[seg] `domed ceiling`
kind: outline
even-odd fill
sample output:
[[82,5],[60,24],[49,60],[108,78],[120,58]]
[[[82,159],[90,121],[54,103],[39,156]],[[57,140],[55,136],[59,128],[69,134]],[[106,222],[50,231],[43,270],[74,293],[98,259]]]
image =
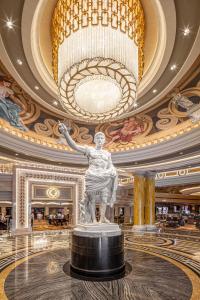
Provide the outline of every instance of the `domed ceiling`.
[[[199,162],[200,126],[200,78],[199,74],[200,64],[199,53],[200,46],[199,18],[200,2],[196,0],[190,2],[186,0],[161,0],[115,1],[121,20],[125,20],[125,33],[122,28],[116,29],[114,25],[105,27],[103,33],[98,31],[98,26],[90,26],[84,29],[78,30],[67,38],[65,49],[58,52],[64,64],[58,64],[58,73],[55,77],[55,42],[52,37],[52,30],[55,37],[55,6],[66,1],[49,0],[18,0],[17,2],[2,0],[0,13],[1,25],[0,51],[1,67],[1,91],[7,89],[7,93],[1,96],[17,106],[11,108],[19,115],[12,120],[4,112],[0,113],[0,126],[1,152],[5,149],[18,153],[52,161],[60,161],[72,164],[86,164],[86,160],[69,149],[58,129],[58,120],[64,121],[71,130],[71,135],[77,143],[92,145],[95,132],[102,131],[106,134],[106,148],[113,153],[114,163],[124,166],[128,170],[139,169],[145,166],[154,169],[170,168],[174,165],[179,166],[195,164]],[[129,39],[128,34],[132,25],[129,21],[129,9],[135,18],[140,20],[134,27],[140,40]],[[91,73],[87,72],[89,67],[96,70]],[[74,8],[78,1],[71,1]],[[73,15],[73,27],[77,16]],[[134,9],[139,2],[140,10]],[[73,83],[69,81],[73,74]],[[106,12],[106,7],[100,13]],[[128,79],[123,84],[123,78]]]

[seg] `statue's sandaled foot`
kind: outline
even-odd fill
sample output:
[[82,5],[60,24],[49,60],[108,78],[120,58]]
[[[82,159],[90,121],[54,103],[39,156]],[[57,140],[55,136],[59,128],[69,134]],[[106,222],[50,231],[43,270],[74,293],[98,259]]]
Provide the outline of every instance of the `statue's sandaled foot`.
[[110,221],[106,218],[102,218],[104,219],[100,219],[100,223],[110,223]]
[[98,224],[97,220],[95,220],[91,223],[94,224]]

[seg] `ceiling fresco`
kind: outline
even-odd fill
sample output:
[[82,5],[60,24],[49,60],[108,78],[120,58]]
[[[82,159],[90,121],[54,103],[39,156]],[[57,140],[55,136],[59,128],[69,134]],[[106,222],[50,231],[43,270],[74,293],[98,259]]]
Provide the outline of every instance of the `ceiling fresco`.
[[[199,1],[195,0],[189,5],[187,0],[180,1],[150,0],[149,1],[141,0],[145,18],[144,61],[144,70],[143,77],[138,86],[137,101],[138,106],[129,112],[125,117],[130,117],[137,114],[154,105],[159,103],[189,69],[196,58],[199,51],[196,51],[199,37],[198,31],[199,25]],[[1,44],[2,50],[0,54],[0,58],[5,64],[8,70],[29,95],[33,97],[35,101],[52,111],[69,118],[71,115],[64,111],[62,105],[59,103],[55,106],[53,101],[58,100],[58,88],[53,79],[52,66],[52,55],[51,24],[53,12],[58,0],[38,0],[34,1],[22,0],[17,0],[17,5],[13,5],[13,1],[1,0],[0,22]],[[8,30],[5,25],[6,18],[10,19],[11,15],[14,22],[14,26],[13,30]],[[184,37],[184,28],[189,25],[190,34]],[[79,121],[81,118],[73,116],[72,119]],[[18,65],[17,58],[23,63]],[[14,42],[16,47],[12,47]],[[175,64],[175,69],[171,69]]]
[[[128,27],[123,27],[127,30],[123,34],[118,27],[112,29],[109,22],[105,27],[106,39],[102,38],[103,43],[96,38],[94,47],[97,54],[91,57],[90,51],[84,54],[84,43],[90,50],[94,49],[88,41],[81,42],[78,35],[82,29],[73,32],[65,42],[70,63],[60,67],[60,83],[54,80],[57,63],[54,59],[57,55],[65,54],[58,38],[66,34],[61,29],[53,44],[51,35],[54,10],[58,2],[57,0],[1,0],[0,21],[0,152],[6,155],[25,159],[82,166],[87,163],[86,159],[70,149],[58,129],[58,121],[64,122],[70,130],[71,137],[79,144],[93,145],[93,137],[97,131],[104,131],[106,138],[106,148],[112,153],[114,163],[127,170],[144,168],[160,170],[172,168],[172,164],[177,167],[188,165],[196,166],[199,162],[200,130],[200,21],[199,16],[200,0],[133,0],[141,5],[144,16],[137,24],[141,43],[140,46],[134,36],[128,38]],[[112,62],[117,71],[119,65],[125,67],[120,77],[106,66],[100,70],[98,65],[88,74],[88,64],[94,65],[99,57],[103,57],[103,63]],[[133,74],[135,79],[132,85],[129,107],[126,107],[126,88],[121,79],[126,77],[127,70]],[[138,45],[142,51],[136,67],[141,71],[133,72],[134,54],[136,58]],[[85,30],[96,36],[98,26],[87,26]],[[82,66],[81,72],[76,72],[77,77],[68,85],[71,72],[77,71]],[[124,25],[124,9],[126,1],[122,0],[123,6],[119,12]],[[52,51],[57,42],[61,51],[52,57]],[[97,89],[102,105],[100,110],[96,99]],[[63,16],[59,13],[55,17],[59,24]],[[113,90],[111,97],[105,95],[106,90]],[[71,94],[71,84],[75,84],[73,98]],[[76,22],[71,14],[70,21],[74,27]],[[90,22],[84,18],[85,13],[80,15],[83,22]],[[112,9],[113,20],[116,20],[114,11],[116,7]],[[69,29],[65,16],[64,27]],[[74,38],[71,52],[70,38]],[[95,18],[95,10],[89,18]],[[91,86],[96,93],[90,93]],[[105,21],[102,14],[100,23]],[[121,96],[125,87],[124,98]],[[63,86],[65,91],[61,96]],[[66,101],[63,108],[62,101]],[[107,14],[110,8],[106,7]]]
[[[170,131],[173,133],[178,132],[189,125],[198,124],[199,119],[190,121],[190,116],[187,109],[182,103],[192,103],[193,107],[198,107],[200,100],[200,88],[199,81],[195,82],[196,86],[191,86],[187,82],[187,88],[182,90],[175,88],[165,102],[150,111],[117,121],[103,123],[96,125],[81,123],[54,115],[45,108],[41,106],[32,99],[17,83],[6,70],[1,63],[0,78],[0,89],[1,93],[0,110],[0,119],[3,119],[8,124],[24,132],[24,135],[29,135],[31,131],[36,135],[50,138],[56,140],[53,142],[62,145],[66,145],[66,141],[60,133],[58,129],[58,120],[64,122],[70,129],[71,134],[76,143],[92,145],[95,132],[102,131],[106,134],[106,147],[113,151],[122,150],[128,150],[141,143],[148,142],[150,138],[155,139],[159,135],[160,138]],[[176,96],[183,97],[183,101],[179,103]],[[193,77],[191,77],[191,84],[195,83]]]

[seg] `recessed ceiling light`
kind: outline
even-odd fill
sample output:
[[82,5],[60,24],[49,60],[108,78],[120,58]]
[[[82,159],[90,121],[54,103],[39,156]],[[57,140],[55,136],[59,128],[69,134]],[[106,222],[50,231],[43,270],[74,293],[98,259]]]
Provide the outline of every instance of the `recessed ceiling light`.
[[184,152],[179,152],[180,155],[184,154],[182,153]]
[[157,94],[157,89],[154,89],[152,92],[155,94],[156,92]]
[[6,23],[6,27],[10,28],[8,29],[13,29],[14,25],[14,21],[13,23],[12,19],[7,19]]
[[184,36],[188,36],[189,35],[191,31],[189,27],[190,26],[185,27],[183,30],[183,34]]
[[20,154],[16,153],[15,152],[15,156],[18,156]]
[[53,103],[53,105],[57,106],[58,105],[58,101],[54,100]]
[[23,63],[20,59],[17,59],[17,63],[20,65],[24,64]]
[[37,86],[34,87],[36,88],[34,89],[39,90],[39,87]]
[[173,71],[177,69],[177,65],[176,64],[172,64],[174,65],[171,65],[170,70],[172,70]]

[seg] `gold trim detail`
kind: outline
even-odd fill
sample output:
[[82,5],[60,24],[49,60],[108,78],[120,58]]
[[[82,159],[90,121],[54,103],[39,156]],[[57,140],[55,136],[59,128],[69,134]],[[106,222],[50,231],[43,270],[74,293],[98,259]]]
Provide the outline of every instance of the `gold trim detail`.
[[53,60],[52,65],[55,82],[58,82],[58,53],[59,47],[63,42],[65,38],[67,38],[72,34],[82,28],[99,25],[104,26],[109,26],[116,30],[119,30],[133,40],[138,47],[139,75],[140,80],[142,77],[144,66],[144,27],[145,25],[143,8],[139,0],[100,0],[96,1],[86,0],[58,0],[52,18],[52,58]]
[[58,199],[60,196],[60,190],[56,187],[49,187],[46,192],[48,198],[53,199]]

